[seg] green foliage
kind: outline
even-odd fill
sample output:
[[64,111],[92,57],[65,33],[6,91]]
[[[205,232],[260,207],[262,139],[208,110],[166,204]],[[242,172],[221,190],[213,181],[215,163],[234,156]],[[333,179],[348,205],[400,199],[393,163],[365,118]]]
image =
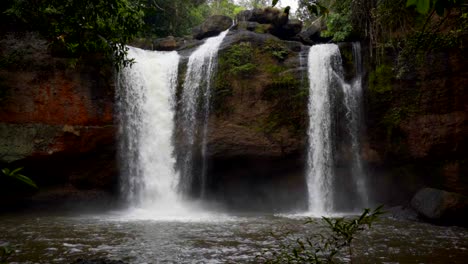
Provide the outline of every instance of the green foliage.
[[218,69],[215,78],[214,85],[213,108],[217,114],[224,114],[229,113],[230,110],[224,102],[225,97],[232,96],[232,82],[234,81],[242,84],[250,78],[256,71],[255,57],[257,50],[248,42],[241,42],[241,43],[233,45],[224,52],[220,53],[218,60]]
[[371,72],[369,76],[369,88],[371,92],[379,94],[383,94],[392,90],[392,82],[394,74],[393,73],[392,67],[386,64],[382,64],[378,66],[377,66],[375,70],[376,71]]
[[300,133],[304,127],[305,123],[305,112],[302,110],[307,106],[308,93],[308,89],[302,85],[301,80],[299,79],[283,65],[278,65],[273,62],[262,65],[262,71],[268,74],[268,78],[271,80],[264,90],[263,95],[266,99],[275,103],[268,117],[259,124],[258,129],[261,132],[268,134],[273,134],[282,128],[286,128],[293,133]]
[[415,6],[417,12],[421,14],[428,15],[429,11],[434,10],[439,16],[443,16],[445,12],[449,9],[460,6],[466,1],[464,0],[407,0],[406,6],[408,7]]
[[106,58],[113,62],[117,69],[129,65],[132,61],[126,57],[127,51],[125,44],[137,35],[143,23],[143,14],[138,3],[127,0],[72,0],[68,1],[56,0],[33,1],[29,0],[15,0],[12,5],[5,13],[29,25],[32,30],[37,30],[50,41],[54,49],[63,50],[62,55],[79,58],[87,54],[98,53],[104,54]]
[[418,12],[422,14],[427,14],[430,8],[431,4],[432,1],[433,3],[433,0],[408,0],[406,6],[411,6],[415,5]]
[[[323,221],[328,229],[328,233],[324,234],[299,238],[293,243],[285,244],[279,240],[281,246],[279,251],[266,252],[257,259],[263,263],[273,264],[286,263],[335,263],[336,256],[345,249],[350,247],[352,242],[358,233],[372,226],[379,218],[384,213],[381,205],[374,210],[365,209],[363,213],[358,217],[350,219],[343,218],[331,219],[333,218],[322,217]],[[311,218],[305,224],[316,223]],[[276,237],[278,240],[284,238],[284,236]]]
[[7,264],[7,262],[8,258],[12,255],[14,251],[11,247],[11,246],[7,244],[5,245],[0,245],[0,264]]
[[269,33],[268,32],[270,28],[270,25],[268,24],[258,24],[255,28],[254,32],[257,33],[261,34],[265,33]]
[[332,13],[328,15],[326,20],[327,30],[322,32],[321,36],[326,37],[333,37],[333,41],[344,41],[349,38],[353,31],[353,27],[350,20],[350,13],[342,14]]
[[[443,12],[437,10],[439,1],[435,1],[431,6],[430,13],[422,15],[424,18],[412,33],[407,34],[401,42],[403,43],[401,50],[398,57],[397,74],[398,78],[411,71],[415,71],[420,67],[426,67],[427,54],[434,52],[457,49],[464,49],[465,44],[468,34],[468,13],[465,7],[460,6],[455,9],[459,3],[458,1],[452,1],[444,2],[443,8]],[[436,12],[439,16],[435,16]],[[438,13],[441,12],[442,16]]]
[[263,48],[265,52],[271,54],[271,56],[279,61],[284,61],[288,56],[289,52],[288,50],[281,42],[274,39],[267,39],[264,44],[264,48]]
[[234,1],[230,0],[217,0],[212,2],[209,6],[210,10],[210,15],[223,15],[228,16],[234,19],[236,15],[243,10],[245,10],[245,8],[236,4],[235,3]]
[[239,5],[248,9],[260,8],[264,8],[270,6],[270,0],[238,0],[237,2]]
[[9,168],[5,168],[3,169],[2,170],[2,174],[7,177],[12,178],[21,182],[27,185],[36,189],[38,188],[36,184],[30,178],[19,173],[23,168],[18,168],[13,170],[7,169]]
[[254,49],[250,42],[243,42],[231,46],[220,60],[220,64],[222,68],[226,68],[228,73],[234,76],[238,76],[247,77],[251,76],[255,71],[256,66],[253,62],[254,56]]
[[140,0],[133,0],[135,1],[139,1],[143,11],[144,11],[144,26],[139,36],[150,38],[163,37],[171,35],[172,36],[181,37],[190,34],[193,27],[202,23],[204,19],[211,15],[211,9],[209,5],[205,3],[207,1],[191,0],[154,0],[150,1]]
[[395,108],[389,109],[386,113],[382,121],[382,122],[385,126],[387,128],[387,132],[390,133],[395,128],[399,127],[400,124],[402,120],[403,119],[408,115],[408,111],[404,108],[398,107],[399,108]]
[[327,30],[320,33],[324,37],[332,37],[333,41],[346,41],[355,31],[354,15],[352,7],[356,1],[347,0],[339,1],[333,1],[325,0],[319,1],[299,0],[299,8],[296,14],[303,20],[305,25],[317,24],[314,22],[319,21],[321,25],[323,21],[326,25]]

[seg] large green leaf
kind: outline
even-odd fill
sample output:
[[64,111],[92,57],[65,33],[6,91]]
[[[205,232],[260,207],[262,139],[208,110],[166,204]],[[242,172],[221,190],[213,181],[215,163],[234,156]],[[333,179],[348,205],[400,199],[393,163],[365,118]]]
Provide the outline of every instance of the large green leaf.
[[18,174],[13,177],[20,181],[32,187],[37,189],[38,188],[37,186],[30,178],[20,174]]
[[273,7],[277,4],[279,0],[273,0],[272,3],[272,7]]
[[429,11],[431,6],[431,2],[434,0],[407,0],[406,6],[408,7],[412,6],[416,6],[416,11],[422,14],[427,14]]
[[22,167],[18,168],[17,168],[11,171],[10,169],[6,168],[2,169],[2,171],[5,176],[13,178],[22,182],[25,183],[25,184],[37,189],[38,188],[34,181],[32,180],[28,177],[18,173],[20,171],[24,168]]

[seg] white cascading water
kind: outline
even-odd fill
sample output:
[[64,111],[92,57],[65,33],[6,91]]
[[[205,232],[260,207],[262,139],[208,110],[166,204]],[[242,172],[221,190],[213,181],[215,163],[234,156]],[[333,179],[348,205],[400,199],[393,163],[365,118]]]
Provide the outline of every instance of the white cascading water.
[[308,135],[309,141],[308,154],[307,183],[309,195],[309,212],[315,215],[321,215],[329,213],[332,209],[333,203],[332,183],[333,177],[333,158],[332,133],[331,129],[332,123],[332,101],[331,94],[333,74],[333,59],[339,55],[339,48],[334,44],[313,45],[309,51],[308,64],[309,86],[310,84],[308,109],[309,113],[309,124]]
[[352,45],[355,70],[355,76],[351,84],[342,84],[344,99],[344,103],[346,110],[347,127],[350,138],[351,148],[350,155],[351,153],[351,175],[356,188],[357,197],[358,201],[356,201],[355,208],[360,210],[364,207],[368,206],[368,196],[366,186],[365,172],[364,171],[361,156],[360,135],[362,96],[362,83],[363,73],[362,66],[361,47],[359,42],[354,42]]
[[[362,80],[362,69],[361,54],[359,43],[353,43],[354,64],[356,68],[356,75],[351,84],[345,83],[343,75],[343,67],[339,47],[335,44],[326,44],[311,46],[309,53],[309,83],[310,87],[309,102],[309,128],[308,133],[309,141],[307,179],[309,195],[309,212],[315,215],[320,215],[334,213],[334,152],[335,144],[334,131],[335,107],[336,103],[334,95],[340,91],[343,95],[343,103],[346,111],[345,117],[347,132],[349,137],[351,157],[350,161],[352,182],[355,186],[359,201],[355,201],[353,210],[367,205],[368,201],[365,183],[365,177],[360,154],[360,135]],[[345,194],[351,198],[352,194]]]
[[[200,194],[202,198],[206,189],[206,162],[205,158],[206,154],[206,143],[211,95],[211,83],[213,74],[216,68],[218,50],[224,38],[230,30],[226,30],[219,35],[208,39],[195,51],[191,55],[188,62],[187,71],[183,85],[182,100],[182,126],[184,137],[184,143],[185,147],[183,152],[180,167],[182,180],[181,191],[185,193],[189,192],[194,179],[193,168],[195,145],[198,134],[199,136],[202,164],[200,179]],[[203,120],[201,127],[198,121]]]
[[176,52],[162,52],[141,50],[137,48],[129,47],[128,58],[134,58],[135,62],[131,67],[126,67],[119,73],[118,80],[117,99],[118,105],[121,166],[123,192],[131,206],[150,210],[163,211],[171,210],[179,203],[176,189],[179,179],[178,175],[175,169],[174,147],[172,141],[174,127],[175,101],[175,91],[177,79],[179,56]]

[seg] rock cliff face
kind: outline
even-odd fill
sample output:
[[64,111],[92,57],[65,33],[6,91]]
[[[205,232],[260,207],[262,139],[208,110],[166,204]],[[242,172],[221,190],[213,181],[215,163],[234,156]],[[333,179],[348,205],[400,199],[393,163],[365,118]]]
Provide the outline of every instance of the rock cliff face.
[[306,142],[308,85],[303,80],[307,76],[306,61],[301,62],[302,45],[300,43],[281,40],[271,35],[261,34],[242,29],[230,31],[219,52],[218,70],[214,83],[212,113],[209,120],[208,151],[209,176],[212,180],[211,187],[216,197],[235,207],[244,208],[248,207],[275,210],[304,206],[306,192],[304,175]]
[[373,177],[375,190],[383,200],[403,201],[411,197],[399,194],[411,195],[424,185],[468,195],[468,174],[467,155],[468,143],[466,135],[468,135],[468,94],[466,88],[468,84],[468,72],[465,65],[466,50],[454,50],[449,52],[433,54],[429,55],[419,71],[407,73],[400,81],[393,78],[392,64],[384,65],[370,71],[366,98],[367,132],[368,139],[364,152],[364,156],[369,163],[370,173]]
[[[235,208],[262,208],[269,211],[304,207],[307,193],[304,174],[305,170],[308,120],[307,111],[308,90],[305,47],[301,43],[278,38],[289,38],[298,32],[299,24],[282,20],[282,14],[270,14],[275,24],[262,24],[257,13],[245,13],[242,20],[227,35],[219,52],[218,68],[213,87],[212,111],[208,123],[207,155],[210,196]],[[31,33],[22,36],[8,35],[0,41],[0,85],[3,92],[0,96],[0,163],[13,167],[26,166],[25,175],[30,176],[42,186],[69,186],[62,190],[114,189],[117,183],[115,128],[113,123],[114,105],[114,83],[111,69],[100,65],[96,59],[74,66],[72,61],[62,58],[52,58],[47,51],[46,43]],[[432,55],[422,70],[406,75],[400,80],[393,79],[392,63],[368,70],[365,98],[366,133],[362,154],[367,164],[372,196],[378,203],[405,203],[424,185],[468,195],[467,159],[468,111],[468,72],[464,64],[466,50]],[[180,49],[180,55],[187,56],[200,41],[190,42],[169,38],[170,44],[152,43],[150,49],[160,45],[166,50]],[[317,35],[314,29],[308,37]]]
[[115,147],[113,119],[114,89],[112,75],[112,68],[101,66],[98,58],[73,66],[73,61],[63,58],[54,58],[49,55],[46,42],[31,33],[7,34],[0,42],[1,61],[0,74],[1,95],[0,110],[0,162],[9,167],[25,166],[24,174],[31,177],[42,187],[67,184],[79,189],[91,189],[95,188],[112,189],[117,179],[116,174],[114,152]]

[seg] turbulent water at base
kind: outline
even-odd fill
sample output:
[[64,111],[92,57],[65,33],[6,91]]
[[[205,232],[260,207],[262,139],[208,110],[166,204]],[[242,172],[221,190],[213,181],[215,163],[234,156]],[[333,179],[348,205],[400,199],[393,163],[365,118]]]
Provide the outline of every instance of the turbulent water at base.
[[174,127],[174,100],[178,69],[179,55],[175,52],[166,52],[148,51],[130,47],[128,54],[129,58],[133,58],[136,62],[130,67],[124,68],[118,77],[118,86],[117,93],[121,165],[121,179],[123,191],[129,203],[134,207],[163,211],[173,209],[178,203],[178,197],[176,191],[179,178],[174,168],[175,162],[172,139]]
[[[145,263],[258,263],[255,257],[266,249],[276,249],[280,247],[279,239],[285,242],[286,236],[273,238],[272,234],[282,234],[289,233],[289,243],[296,244],[295,238],[324,232],[324,224],[319,220],[304,227],[305,218],[292,218],[277,216],[263,216],[249,217],[243,216],[213,217],[200,221],[128,221],[109,215],[90,216],[82,215],[77,217],[44,215],[32,215],[0,216],[0,245],[7,242],[14,246],[15,251],[9,259],[10,263],[30,264],[35,263],[73,263],[80,258],[88,260],[102,258],[120,260],[130,264]],[[464,228],[435,226],[421,223],[392,220],[384,218],[353,240],[352,263],[465,263],[468,250],[468,230]],[[340,256],[340,263],[351,263],[349,255]]]
[[[200,196],[203,197],[206,189],[206,142],[208,127],[208,121],[210,106],[212,77],[217,65],[217,56],[218,50],[224,38],[230,30],[226,30],[219,35],[208,39],[195,51],[191,55],[188,62],[186,75],[184,82],[181,102],[182,104],[181,127],[183,130],[182,142],[183,150],[179,153],[181,161],[179,165],[181,176],[181,183],[180,188],[183,193],[187,193],[191,191],[194,181],[199,181]],[[201,155],[201,170],[194,169],[194,158]],[[194,175],[196,171],[201,175]]]
[[[310,88],[308,109],[309,113],[309,123],[308,136],[309,140],[308,153],[307,181],[309,196],[309,212],[315,215],[329,214],[334,211],[335,183],[335,163],[334,159],[337,139],[335,133],[336,126],[335,122],[337,105],[343,104],[345,109],[345,121],[350,144],[351,162],[350,162],[352,182],[359,197],[350,210],[366,206],[368,202],[360,153],[360,120],[362,85],[362,71],[360,49],[359,44],[353,44],[353,54],[355,59],[356,75],[351,84],[345,83],[343,75],[343,67],[339,47],[335,44],[323,44],[310,47],[308,63],[309,84]],[[339,95],[343,97],[343,102],[339,102]]]

